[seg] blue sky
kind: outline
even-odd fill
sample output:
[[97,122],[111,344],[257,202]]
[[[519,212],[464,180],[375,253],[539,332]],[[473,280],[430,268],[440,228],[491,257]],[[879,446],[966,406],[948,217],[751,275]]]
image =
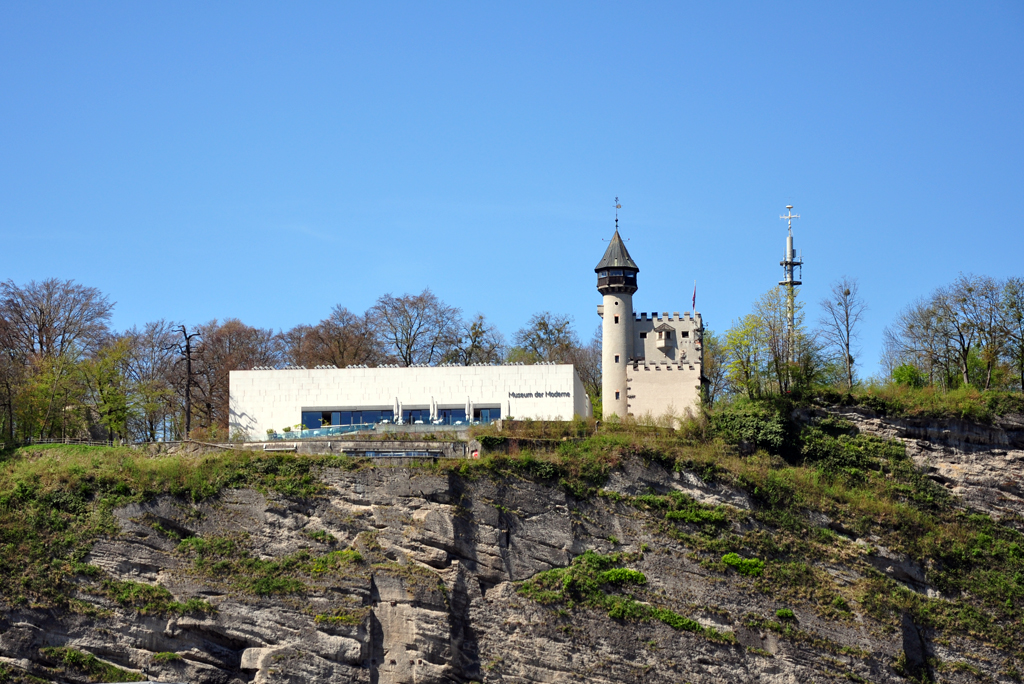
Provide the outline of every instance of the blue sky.
[[119,329],[162,317],[192,323],[228,317],[275,329],[321,320],[336,303],[361,312],[383,293],[417,292],[427,287],[468,314],[486,313],[508,336],[540,309],[571,314],[585,337],[598,325],[594,268],[613,229],[613,197],[621,197],[621,230],[641,271],[636,311],[687,310],[694,279],[706,325],[721,332],[781,277],[785,204],[795,204],[797,246],[805,255],[803,297],[811,320],[830,282],[845,274],[859,279],[869,308],[863,334],[863,371],[874,373],[884,326],[906,305],[964,272],[1024,276],[1024,3],[958,3],[166,3],[2,2],[0,6],[0,279],[70,278],[102,289],[117,303],[114,323]]

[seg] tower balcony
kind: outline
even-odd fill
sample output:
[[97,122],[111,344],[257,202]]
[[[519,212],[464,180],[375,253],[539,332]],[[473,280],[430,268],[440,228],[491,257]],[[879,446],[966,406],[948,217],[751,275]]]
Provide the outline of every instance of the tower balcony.
[[637,284],[637,271],[632,269],[618,268],[610,268],[597,271],[598,279],[597,288],[602,294],[609,293],[625,293],[632,294],[638,289]]

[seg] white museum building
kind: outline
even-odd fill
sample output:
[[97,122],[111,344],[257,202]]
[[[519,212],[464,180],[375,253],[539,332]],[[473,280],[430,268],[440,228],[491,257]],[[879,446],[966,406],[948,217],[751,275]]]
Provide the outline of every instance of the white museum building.
[[569,420],[592,415],[591,403],[573,366],[568,364],[502,365],[319,368],[313,369],[298,368],[237,370],[230,372],[230,429],[252,440],[263,439],[271,432],[295,431],[299,426],[314,430],[301,436],[326,436],[339,431],[319,428],[379,424],[467,425],[471,423],[487,423],[500,418],[530,418],[540,420]]

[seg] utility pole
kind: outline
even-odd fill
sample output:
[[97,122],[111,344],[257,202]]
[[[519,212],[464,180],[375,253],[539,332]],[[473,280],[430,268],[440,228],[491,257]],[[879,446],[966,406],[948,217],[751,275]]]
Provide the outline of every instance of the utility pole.
[[787,205],[787,215],[780,215],[780,219],[788,221],[788,233],[784,258],[780,263],[784,270],[784,280],[778,284],[787,288],[787,312],[788,326],[787,330],[788,360],[792,364],[796,361],[795,353],[795,288],[803,283],[794,277],[794,269],[798,267],[802,279],[802,267],[803,263],[802,254],[798,257],[793,244],[792,221],[801,217],[792,213],[793,205]]

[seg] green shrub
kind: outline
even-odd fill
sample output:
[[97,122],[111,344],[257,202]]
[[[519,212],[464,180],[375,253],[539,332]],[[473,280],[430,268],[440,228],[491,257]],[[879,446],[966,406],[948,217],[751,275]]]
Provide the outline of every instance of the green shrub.
[[65,647],[47,647],[39,650],[44,659],[64,668],[85,675],[90,681],[113,682],[131,682],[142,681],[146,678],[139,674],[127,671],[99,660],[92,654]]
[[779,453],[782,449],[787,433],[785,416],[775,407],[765,402],[756,402],[745,400],[740,400],[731,404],[727,404],[712,413],[710,421],[712,432],[732,443],[747,442],[758,448],[762,448],[774,453]]
[[503,436],[489,435],[481,435],[478,439],[484,452],[501,450],[505,448],[508,442],[508,438]]
[[363,562],[363,557],[359,552],[353,549],[331,552],[313,560],[310,567],[310,571],[314,574],[322,574],[340,570],[350,565]]
[[326,544],[333,544],[336,540],[335,536],[324,530],[318,530],[314,531],[305,531],[303,532],[306,536],[315,541]]
[[776,610],[775,616],[781,620],[788,621],[794,621],[796,618],[794,613],[791,609],[785,608]]
[[743,558],[734,552],[724,555],[721,559],[723,563],[733,568],[742,575],[756,577],[761,575],[764,569],[765,565],[764,561],[756,558]]
[[831,602],[831,606],[837,610],[844,612],[851,612],[850,607],[846,600],[840,596],[835,596]]
[[680,510],[668,511],[665,516],[667,520],[678,521],[704,525],[721,525],[727,523],[728,519],[724,510],[719,510],[704,508],[692,508]]
[[602,555],[589,551],[574,558],[568,567],[544,571],[521,583],[517,589],[518,593],[542,604],[564,604],[570,607],[579,604],[603,610],[613,619],[642,622],[652,620],[659,620],[678,630],[692,631],[713,640],[724,642],[734,641],[732,634],[722,634],[712,629],[704,628],[695,621],[680,615],[666,608],[654,606],[639,601],[631,595],[608,594],[605,589],[609,586],[642,588],[648,581],[642,572],[620,566],[626,562],[639,558],[639,555],[620,553]]
[[681,492],[673,492],[667,495],[645,494],[634,497],[633,502],[650,508],[666,510],[665,519],[672,521],[691,523],[701,525],[723,525],[728,523],[727,509],[723,506],[713,507],[698,503],[692,498]]
[[699,623],[694,620],[687,618],[667,609],[663,609],[659,608],[652,611],[653,616],[676,630],[681,631],[699,632],[703,629]]
[[159,652],[153,654],[152,659],[154,662],[163,664],[179,660],[181,660],[181,656],[173,652]]
[[908,364],[904,364],[899,366],[892,371],[892,379],[895,384],[913,388],[920,388],[924,386],[926,379],[922,372],[912,365]]
[[204,600],[193,598],[183,603],[174,601],[170,592],[164,587],[160,585],[152,585],[129,580],[123,581],[110,579],[102,580],[101,586],[104,592],[115,601],[123,606],[135,608],[142,614],[168,614],[213,613],[217,610],[210,604]]
[[598,580],[603,583],[616,584],[633,584],[642,585],[647,583],[647,578],[642,572],[625,568],[614,568],[603,572],[598,576]]

